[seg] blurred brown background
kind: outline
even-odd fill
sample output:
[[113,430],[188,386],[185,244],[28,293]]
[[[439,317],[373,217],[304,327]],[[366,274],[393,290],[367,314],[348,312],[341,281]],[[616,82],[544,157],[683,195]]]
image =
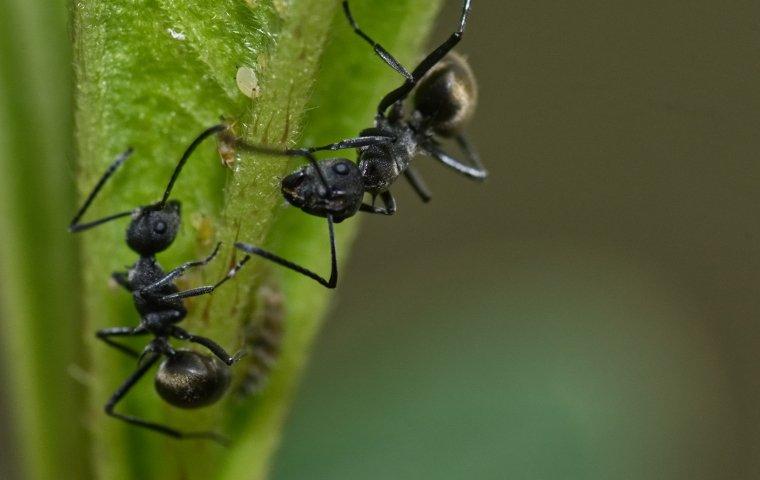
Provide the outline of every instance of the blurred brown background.
[[[401,209],[396,218],[366,218],[334,311],[318,344],[277,462],[275,479],[347,479],[760,479],[760,296],[759,150],[760,100],[760,3],[748,1],[519,1],[475,0],[471,23],[459,51],[468,55],[481,83],[481,103],[470,132],[492,174],[485,185],[474,184],[425,159],[418,161],[435,195],[433,203],[423,206],[405,184],[394,189]],[[433,38],[443,39],[455,23],[459,2],[450,0]]]

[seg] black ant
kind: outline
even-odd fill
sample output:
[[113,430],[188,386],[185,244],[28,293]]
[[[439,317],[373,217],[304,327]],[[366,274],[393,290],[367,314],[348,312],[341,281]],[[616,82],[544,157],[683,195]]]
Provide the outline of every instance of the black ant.
[[[220,131],[220,127],[212,127],[201,133],[185,151],[176,167],[160,201],[86,223],[78,223],[96,196],[107,181],[132,153],[131,148],[122,153],[107,169],[72,220],[68,231],[80,232],[119,218],[130,216],[131,220],[126,233],[126,244],[141,257],[127,272],[114,272],[111,277],[121,286],[132,293],[134,304],[140,315],[140,324],[135,327],[116,327],[99,330],[96,337],[118,350],[138,359],[138,368],[116,391],[105,405],[105,413],[128,423],[156,431],[177,438],[209,438],[222,442],[223,438],[212,432],[183,432],[166,426],[114,411],[115,406],[162,356],[166,357],[156,374],[155,387],[162,398],[172,405],[183,408],[196,408],[212,404],[222,396],[230,384],[229,366],[235,363],[242,355],[231,356],[219,345],[210,339],[192,334],[177,326],[188,314],[182,299],[211,293],[228,280],[250,259],[248,255],[232,267],[224,278],[214,284],[182,291],[173,283],[189,269],[206,265],[218,254],[220,243],[206,259],[186,263],[166,273],[156,261],[155,255],[166,249],[173,243],[180,227],[180,202],[169,198],[172,188],[186,162],[198,145],[208,137]],[[112,337],[128,337],[153,334],[154,337],[141,353],[112,339]],[[190,350],[176,350],[168,343],[171,338],[197,343],[207,348],[215,357],[200,354]]]
[[[236,243],[237,249],[263,257],[312,278],[329,289],[337,285],[337,267],[333,223],[339,223],[361,211],[373,214],[392,215],[396,210],[396,203],[389,189],[402,173],[424,202],[430,201],[431,196],[421,177],[409,162],[418,154],[427,155],[466,177],[482,181],[488,176],[477,154],[461,131],[473,113],[477,97],[477,87],[473,72],[463,58],[450,52],[462,38],[472,0],[464,0],[458,30],[432,52],[410,73],[388,52],[359,28],[352,15],[347,0],[343,4],[343,10],[353,30],[373,47],[376,54],[393,69],[405,77],[404,83],[384,96],[379,104],[373,127],[361,131],[358,137],[319,147],[279,150],[247,144],[238,139],[231,140],[241,149],[261,153],[303,157],[310,163],[281,180],[281,189],[286,200],[306,213],[327,218],[331,253],[331,273],[328,280],[294,263],[253,245]],[[357,149],[358,164],[344,158],[331,158],[317,162],[314,151]],[[445,153],[438,138],[455,140],[471,164],[467,165]],[[404,102],[416,86],[412,113],[408,118],[404,114]],[[363,203],[364,193],[370,193],[372,204]],[[385,208],[375,207],[375,199],[380,196]]]

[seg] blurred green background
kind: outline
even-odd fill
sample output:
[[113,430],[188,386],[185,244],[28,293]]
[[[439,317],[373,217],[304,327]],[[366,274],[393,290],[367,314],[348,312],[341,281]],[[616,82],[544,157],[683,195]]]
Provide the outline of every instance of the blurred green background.
[[[760,227],[758,219],[760,88],[760,3],[748,1],[586,1],[580,2],[475,0],[470,26],[460,51],[468,56],[481,82],[481,105],[470,130],[492,175],[485,185],[472,184],[424,158],[418,161],[436,198],[423,206],[402,181],[395,190],[401,211],[395,218],[367,218],[336,296],[336,306],[317,345],[276,461],[274,479],[623,479],[756,479],[760,477]],[[434,38],[444,38],[456,20],[458,1],[448,0]],[[8,62],[0,62],[5,87],[28,88],[21,72],[8,72]],[[15,122],[11,101],[18,92],[2,90],[3,122]],[[57,134],[54,126],[41,125],[38,134],[42,144]],[[14,466],[0,454],[0,477],[9,478]],[[55,188],[70,188],[70,166]]]
[[[481,104],[470,130],[492,174],[485,185],[472,184],[423,158],[418,162],[435,194],[433,203],[422,206],[405,184],[396,187],[400,213],[395,219],[366,217],[333,313],[319,342],[286,433],[274,478],[345,479],[760,479],[760,170],[760,3],[748,1],[518,1],[476,0],[470,26],[460,50],[469,57],[481,85]],[[458,1],[448,1],[433,38],[444,38],[455,20]]]

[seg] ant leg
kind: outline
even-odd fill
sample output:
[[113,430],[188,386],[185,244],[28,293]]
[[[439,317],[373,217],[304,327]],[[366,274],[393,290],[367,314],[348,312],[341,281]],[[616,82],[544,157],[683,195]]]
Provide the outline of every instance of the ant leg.
[[233,356],[229,355],[224,348],[212,340],[205,337],[193,335],[181,328],[175,326],[172,330],[172,334],[175,338],[199,344],[205,347],[229,367],[242,358],[246,353],[245,349],[238,352]]
[[111,277],[118,285],[122,287],[131,292],[132,288],[130,283],[128,279],[128,272],[112,272]]
[[464,152],[470,156],[470,160],[478,166],[474,167],[466,165],[447,154],[436,145],[427,145],[423,147],[431,157],[457,172],[472,179],[481,181],[486,179],[488,172],[484,169],[477,158],[471,156],[473,151],[466,151]]
[[162,278],[155,282],[140,289],[140,293],[144,293],[153,290],[172,282],[177,278],[181,276],[190,268],[202,266],[207,264],[216,257],[221,246],[221,242],[218,242],[215,248],[209,256],[202,260],[187,262],[172,270]]
[[480,156],[476,150],[471,144],[467,138],[464,134],[459,134],[455,138],[460,148],[464,153],[471,165],[480,170],[487,176],[487,172],[481,160]]
[[255,246],[243,243],[236,243],[235,247],[247,253],[257,255],[285,267],[302,274],[316,281],[327,288],[336,288],[338,275],[333,220],[332,215],[327,215],[327,219],[329,235],[331,255],[331,272],[329,280],[325,280],[324,278],[313,272],[290,261]]
[[319,151],[332,150],[353,149],[390,143],[395,140],[395,137],[388,135],[369,135],[349,139],[345,139],[334,143],[319,147],[312,147],[304,149],[300,149],[313,153]]
[[394,104],[406,98],[422,77],[459,43],[463,35],[471,6],[471,0],[464,0],[458,30],[455,32],[424,59],[420,63],[412,72],[412,78],[406,80],[404,84],[386,95],[381,101],[378,107],[378,114],[383,115],[387,108]]
[[324,188],[329,192],[329,185],[323,172],[313,152],[328,150],[352,149],[389,143],[395,140],[394,136],[385,135],[378,131],[379,135],[366,135],[337,142],[319,147],[280,150],[267,147],[249,144],[241,139],[235,139],[235,145],[242,150],[255,153],[294,157],[304,157],[312,164],[320,178]]
[[110,337],[116,336],[117,337],[141,335],[145,334],[148,332],[140,327],[114,327],[98,330],[96,333],[96,337],[112,347],[130,356],[137,358],[139,357],[138,352],[130,347],[129,347],[110,339]]
[[80,208],[72,219],[68,228],[69,232],[75,233],[89,229],[107,222],[116,219],[131,215],[132,211],[123,212],[115,214],[87,223],[79,223],[80,219],[86,212],[97,195],[108,180],[116,171],[129,157],[134,152],[131,147],[118,156],[115,160],[106,170],[86,199],[84,203]]
[[160,358],[160,354],[154,352],[148,356],[146,361],[138,366],[137,370],[119,387],[106,404],[104,408],[106,414],[119,419],[127,423],[158,432],[178,439],[197,438],[204,438],[213,440],[225,445],[227,443],[225,438],[213,432],[184,432],[156,423],[140,419],[134,416],[118,413],[114,411],[115,406]]
[[348,0],[344,0],[342,3],[344,13],[348,21],[354,32],[372,46],[376,54],[387,64],[393,69],[402,75],[408,80],[413,80],[412,76],[386,49],[376,42],[360,29],[353,16],[350,10]]
[[432,196],[429,189],[420,175],[411,165],[404,171],[404,176],[424,203],[431,201]]
[[240,140],[235,143],[243,150],[256,153],[260,153],[287,156],[303,156],[310,160],[312,159],[310,154],[318,151],[352,149],[389,143],[395,140],[394,136],[378,130],[373,129],[370,133],[374,135],[362,135],[358,137],[343,140],[323,146],[293,149],[278,150],[267,147],[252,145]]
[[214,284],[195,288],[184,291],[178,292],[161,297],[161,301],[169,301],[191,297],[199,296],[212,293],[216,289],[229,280],[234,277],[237,273],[250,258],[250,256],[247,256],[235,264],[221,280]]
[[382,200],[386,208],[380,208],[374,206],[375,197],[373,197],[373,201],[371,205],[364,203],[360,206],[360,211],[373,214],[390,215],[395,214],[396,210],[396,204],[395,199],[389,191],[386,191],[380,194]]

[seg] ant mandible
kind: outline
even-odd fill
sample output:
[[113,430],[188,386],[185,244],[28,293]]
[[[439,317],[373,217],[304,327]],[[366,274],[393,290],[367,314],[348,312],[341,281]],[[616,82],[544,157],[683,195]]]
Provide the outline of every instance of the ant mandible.
[[[361,211],[373,214],[392,215],[396,210],[396,203],[389,189],[402,173],[423,201],[429,201],[431,196],[421,177],[409,163],[418,154],[427,155],[459,173],[474,180],[483,180],[488,176],[476,152],[462,132],[464,126],[473,114],[477,98],[477,87],[474,75],[464,58],[451,52],[462,38],[472,1],[464,0],[458,29],[432,52],[410,73],[387,50],[361,30],[354,19],[347,0],[342,3],[344,12],[354,32],[370,44],[378,56],[394,70],[405,77],[404,83],[384,96],[378,106],[374,126],[361,131],[358,137],[319,147],[279,150],[248,144],[237,138],[233,142],[243,150],[259,153],[304,157],[310,162],[297,171],[285,177],[281,182],[282,192],[286,200],[306,213],[327,218],[331,255],[331,273],[328,279],[290,261],[250,244],[236,243],[237,248],[247,253],[258,255],[311,278],[329,289],[337,285],[337,265],[333,223],[338,223]],[[343,157],[317,161],[313,152],[356,149],[358,153],[358,165]],[[471,165],[466,165],[443,151],[438,138],[455,140]],[[404,102],[416,86],[412,114],[407,118],[404,114]],[[364,193],[370,193],[372,204],[363,203]],[[375,207],[375,199],[380,196],[385,208]]]
[[[180,292],[174,281],[189,269],[206,265],[218,254],[220,243],[206,259],[185,263],[166,273],[156,260],[155,255],[166,249],[173,243],[180,227],[180,201],[169,200],[172,188],[188,159],[200,143],[208,137],[220,131],[219,126],[206,129],[187,148],[176,167],[160,201],[86,223],[78,223],[107,181],[132,153],[131,148],[122,153],[107,169],[72,220],[69,228],[69,232],[80,232],[126,216],[132,216],[125,235],[128,247],[139,255],[138,261],[126,272],[114,272],[111,278],[132,294],[135,306],[141,318],[137,327],[115,327],[98,330],[96,337],[120,351],[138,359],[138,368],[116,391],[105,405],[105,413],[129,423],[177,438],[208,438],[224,443],[224,438],[213,432],[184,432],[166,426],[114,411],[116,405],[162,356],[167,357],[159,367],[155,380],[155,387],[161,397],[170,404],[183,408],[196,408],[212,404],[222,396],[230,384],[230,373],[228,367],[236,362],[243,354],[230,355],[219,345],[210,339],[192,334],[176,325],[188,314],[182,299],[208,294],[233,277],[250,258],[246,256],[229,270],[225,277],[213,284]],[[129,337],[149,334],[154,337],[141,353],[112,339],[112,337]],[[170,338],[196,343],[208,349],[214,357],[183,349],[175,350],[169,343]]]

